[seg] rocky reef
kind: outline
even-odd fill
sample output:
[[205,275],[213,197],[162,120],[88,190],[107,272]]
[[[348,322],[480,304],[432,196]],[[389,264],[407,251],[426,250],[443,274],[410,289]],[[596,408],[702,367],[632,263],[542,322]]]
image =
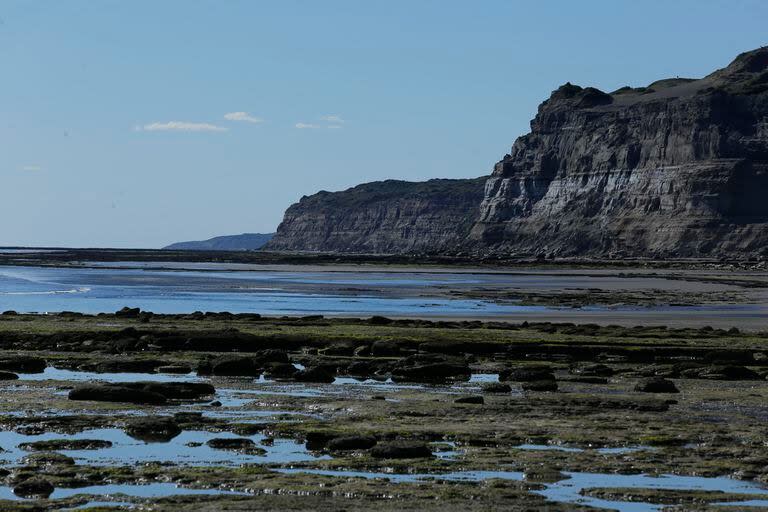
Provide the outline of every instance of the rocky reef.
[[611,93],[565,83],[541,104],[528,134],[517,139],[510,152],[496,165],[476,203],[478,180],[417,183],[394,182],[371,183],[335,194],[324,192],[304,199],[289,209],[269,249],[341,252],[426,253],[470,252],[479,256],[714,257],[760,257],[768,255],[768,66],[768,46],[739,55],[730,65],[701,79],[668,78],[640,88],[624,87]]
[[287,210],[274,238],[264,247],[269,250],[291,250],[308,251],[395,254],[400,253],[433,253],[450,252],[465,241],[479,214],[478,206],[483,199],[484,178],[459,180],[437,179],[424,182],[410,182],[391,180],[363,184],[341,192],[320,192],[311,196],[306,196]]

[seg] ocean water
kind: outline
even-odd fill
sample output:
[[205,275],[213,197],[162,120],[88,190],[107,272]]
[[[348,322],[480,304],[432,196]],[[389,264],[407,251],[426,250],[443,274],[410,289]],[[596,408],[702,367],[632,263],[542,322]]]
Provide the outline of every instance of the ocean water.
[[172,270],[118,268],[0,267],[0,309],[39,313],[65,311],[89,313],[113,312],[125,306],[136,307],[158,313],[187,313],[195,311],[228,311],[234,313],[258,313],[272,315],[340,314],[361,315],[385,314],[444,315],[495,315],[510,311],[529,311],[545,309],[541,307],[505,305],[479,300],[453,299],[421,293],[427,287],[464,285],[477,282],[470,277],[458,275],[407,274],[310,272],[275,272]]
[[[553,273],[485,273],[433,271],[340,271],[332,267],[322,271],[295,271],[291,269],[254,269],[246,265],[220,264],[111,262],[68,267],[40,267],[0,266],[0,310],[41,313],[71,311],[94,314],[114,312],[126,306],[159,313],[190,313],[194,311],[257,313],[267,315],[390,316],[397,317],[503,319],[514,321],[596,322],[632,325],[641,324],[739,326],[762,326],[768,307],[767,303],[639,306],[610,306],[585,304],[581,307],[526,306],[508,300],[504,302],[464,298],[454,293],[487,289],[503,291],[613,289],[644,290],[677,289],[681,282],[652,276],[627,278],[616,276],[568,275]],[[703,288],[720,286],[702,283]]]

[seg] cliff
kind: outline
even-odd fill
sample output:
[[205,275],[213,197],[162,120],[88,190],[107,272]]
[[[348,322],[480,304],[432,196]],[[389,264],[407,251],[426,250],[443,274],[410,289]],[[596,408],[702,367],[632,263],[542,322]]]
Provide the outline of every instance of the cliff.
[[281,250],[385,254],[402,253],[434,253],[449,252],[465,240],[479,213],[478,206],[482,200],[485,178],[460,180],[437,179],[424,182],[410,182],[391,180],[364,184],[339,192],[322,192],[304,197],[297,203],[288,208],[275,236],[266,246],[266,250]]
[[611,93],[567,83],[556,90],[539,108],[529,133],[516,140],[509,154],[496,164],[483,189],[480,180],[435,180],[426,183],[388,182],[366,184],[340,193],[322,192],[291,206],[268,249],[340,252],[400,253],[412,252],[439,253],[469,252],[477,256],[696,257],[746,257],[768,255],[768,47],[739,55],[729,66],[700,79],[665,79],[640,88],[624,87]]
[[246,233],[238,235],[228,235],[216,237],[207,240],[199,241],[191,241],[174,243],[163,248],[166,250],[186,250],[209,251],[236,251],[257,250],[262,248],[275,235],[272,233],[265,234],[259,233]]
[[662,80],[640,89],[623,88],[611,94],[567,84],[559,88],[540,107],[528,134],[517,139],[510,153],[497,163],[487,183],[478,221],[471,232],[470,243],[475,249],[510,255],[630,256],[685,257],[750,255],[768,250],[768,47],[740,55],[727,67],[699,80],[681,79]]

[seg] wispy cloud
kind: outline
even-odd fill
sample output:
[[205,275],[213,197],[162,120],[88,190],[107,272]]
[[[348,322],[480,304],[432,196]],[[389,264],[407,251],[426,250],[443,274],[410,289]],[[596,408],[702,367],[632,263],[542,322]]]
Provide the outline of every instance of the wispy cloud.
[[24,171],[38,171],[42,170],[42,167],[37,165],[27,165],[20,168]]
[[346,122],[341,116],[333,114],[330,114],[324,115],[317,119],[321,122],[317,123],[299,122],[295,124],[295,127],[301,129],[339,129],[343,127]]
[[246,112],[234,112],[228,113],[224,115],[224,119],[231,121],[245,122],[254,123],[260,123],[264,122],[264,119],[258,117],[252,116]]
[[157,122],[136,127],[136,131],[172,131],[195,132],[218,132],[227,131],[228,128],[208,123],[187,122],[179,121],[171,121],[163,123]]
[[340,125],[345,123],[345,120],[340,117],[341,116],[335,115],[325,115],[321,117],[320,116],[320,120],[330,123],[332,123],[335,125]]

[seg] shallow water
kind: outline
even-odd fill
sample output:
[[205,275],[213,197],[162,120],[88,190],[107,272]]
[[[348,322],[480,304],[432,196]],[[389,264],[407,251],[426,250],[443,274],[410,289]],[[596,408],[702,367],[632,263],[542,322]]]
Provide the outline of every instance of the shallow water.
[[[12,464],[18,464],[21,458],[35,452],[24,451],[18,447],[21,443],[59,439],[94,439],[112,441],[113,447],[94,450],[55,450],[58,452],[73,457],[78,464],[101,466],[109,466],[155,462],[171,462],[184,465],[227,466],[238,466],[242,464],[282,464],[327,459],[327,456],[316,456],[307,451],[303,444],[299,444],[292,440],[276,439],[273,445],[265,446],[260,444],[266,437],[262,435],[240,436],[227,432],[185,431],[168,442],[160,443],[149,443],[131,438],[122,429],[111,428],[86,430],[75,434],[46,433],[39,435],[26,435],[11,431],[0,432],[0,447],[7,451],[0,453],[0,459],[5,460]],[[252,440],[258,446],[266,450],[266,455],[251,455],[225,450],[213,449],[203,444],[213,438],[246,438]],[[188,446],[189,443],[203,443],[199,446]]]
[[103,373],[56,368],[49,366],[41,373],[26,373],[19,374],[19,380],[24,381],[33,381],[56,380],[78,382],[98,382],[121,383],[128,383],[144,381],[165,382],[195,382],[203,380],[194,373],[186,374],[146,373],[132,373],[128,372],[110,373]]
[[[513,302],[497,303],[483,300],[450,298],[453,291],[487,288],[509,290],[620,289],[650,292],[654,290],[680,290],[680,281],[651,276],[631,277],[545,273],[532,274],[518,273],[427,272],[411,271],[385,272],[350,271],[275,271],[246,265],[217,264],[109,262],[86,267],[30,267],[0,266],[0,311],[41,312],[74,311],[86,313],[114,312],[127,305],[158,313],[189,313],[195,311],[223,311],[272,315],[324,315],[363,316],[378,315],[453,318],[510,318],[578,321],[580,317],[616,323],[662,322],[671,325],[705,320],[716,325],[731,325],[762,321],[768,308],[764,303],[742,304],[637,307],[627,306],[587,306],[580,308],[536,306],[523,306]],[[724,285],[695,283],[702,292],[722,290]]]
[[113,312],[127,305],[158,313],[189,313],[193,311],[227,311],[235,313],[255,312],[272,315],[297,314],[334,314],[367,315],[379,314],[460,315],[493,315],[511,311],[530,311],[546,309],[536,306],[500,305],[485,301],[448,299],[439,296],[421,297],[425,286],[473,284],[476,279],[448,274],[391,274],[345,273],[343,279],[335,272],[210,272],[190,270],[168,270],[93,268],[0,267],[0,310],[11,309],[22,312],[76,311],[86,313]]
[[[170,483],[153,483],[149,484],[116,484],[89,486],[71,489],[57,487],[49,499],[60,499],[80,495],[117,496],[122,495],[140,498],[152,498],[177,495],[243,495],[247,493],[220,489],[195,489],[183,487]],[[9,487],[0,486],[0,499],[11,500],[24,500],[15,495]],[[114,503],[102,502],[106,505],[114,506]],[[92,502],[87,506],[95,506]]]

